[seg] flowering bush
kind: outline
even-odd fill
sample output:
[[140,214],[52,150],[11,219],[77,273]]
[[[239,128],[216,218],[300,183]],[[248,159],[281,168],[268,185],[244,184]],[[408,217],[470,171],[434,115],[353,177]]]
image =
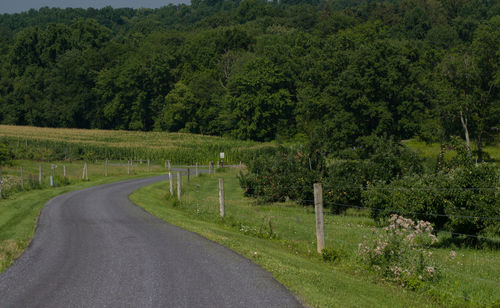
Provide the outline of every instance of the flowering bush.
[[379,231],[373,230],[373,239],[368,239],[359,244],[358,256],[360,261],[370,269],[385,278],[396,282],[411,289],[417,289],[422,282],[435,280],[438,276],[437,268],[434,264],[433,259],[432,252],[426,249],[438,240],[432,233],[433,228],[429,222],[423,221],[416,222],[412,220],[394,214],[390,217],[388,226]]
[[21,181],[19,177],[14,176],[10,175],[3,175],[1,178],[2,189],[7,190],[9,190],[15,188],[20,185]]

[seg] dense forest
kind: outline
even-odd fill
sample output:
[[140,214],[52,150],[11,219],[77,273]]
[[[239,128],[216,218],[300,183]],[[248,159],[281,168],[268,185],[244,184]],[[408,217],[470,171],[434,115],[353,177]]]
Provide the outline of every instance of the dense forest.
[[442,141],[456,135],[475,145],[481,161],[481,145],[494,140],[500,128],[500,0],[486,0],[302,1],[224,0],[193,0],[191,5],[171,5],[156,9],[67,9],[45,8],[22,13],[0,15],[0,123],[22,125],[200,133],[255,140],[318,140],[326,151],[353,147],[365,136],[383,136],[399,140],[416,137],[428,141]]

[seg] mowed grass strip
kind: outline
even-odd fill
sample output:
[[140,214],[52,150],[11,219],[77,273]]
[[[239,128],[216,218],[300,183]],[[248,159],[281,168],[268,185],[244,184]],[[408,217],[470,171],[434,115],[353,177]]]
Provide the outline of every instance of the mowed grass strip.
[[[190,183],[183,176],[183,185],[184,193],[180,204],[168,194],[168,182],[162,182],[139,189],[129,197],[132,201],[154,215],[168,222],[201,235],[225,246],[252,260],[273,274],[276,279],[300,298],[305,305],[316,307],[408,307],[412,306],[423,307],[439,306],[434,297],[404,289],[379,280],[347,261],[351,258],[346,255],[340,264],[325,263],[316,252],[314,214],[311,209],[298,206],[291,203],[271,205],[258,205],[254,202],[242,197],[242,191],[238,184],[234,170],[215,175],[203,175],[197,178],[192,175]],[[341,217],[327,216],[326,230],[329,234],[327,238],[327,247],[357,246],[357,240],[362,239],[365,231],[370,232],[373,223],[363,217],[345,217],[346,224],[356,224],[357,228],[344,229],[341,233],[335,234],[339,227],[336,223]],[[225,178],[226,218],[222,219],[218,218],[218,177]],[[274,239],[268,239],[272,233]]]

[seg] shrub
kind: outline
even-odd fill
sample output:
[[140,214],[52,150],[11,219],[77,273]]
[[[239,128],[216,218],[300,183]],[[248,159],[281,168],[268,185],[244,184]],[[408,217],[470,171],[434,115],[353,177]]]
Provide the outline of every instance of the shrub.
[[329,262],[334,263],[338,262],[345,256],[345,252],[341,249],[324,248],[321,252],[322,259],[326,262]]
[[359,206],[362,201],[362,193],[366,187],[375,182],[389,183],[405,175],[419,174],[423,173],[422,160],[418,158],[416,154],[403,145],[390,138],[386,138],[370,136],[362,139],[359,147],[343,151],[340,156],[349,159],[336,159],[331,161],[328,166],[326,178],[324,180],[325,201],[330,204],[333,210],[337,213],[345,211],[349,205]]
[[318,171],[311,170],[308,157],[299,151],[295,153],[282,147],[280,151],[271,156],[267,155],[258,156],[248,164],[248,173],[241,172],[239,176],[240,185],[244,190],[246,196],[257,197],[267,202],[285,201],[287,199],[295,200],[300,203],[305,203],[313,199],[313,194],[312,187],[314,182],[319,180],[320,176]]
[[345,205],[354,205],[358,206],[361,202],[362,192],[363,188],[371,181],[367,177],[367,170],[368,162],[362,160],[358,161],[352,160],[337,160],[332,162],[328,168],[328,175],[324,180],[323,187],[325,203],[336,213],[344,212],[347,209]]
[[433,260],[432,252],[426,250],[429,246],[437,241],[436,237],[432,234],[433,228],[429,222],[421,221],[416,222],[398,215],[392,215],[389,220],[389,225],[381,230],[373,230],[373,237],[359,244],[358,257],[360,262],[370,270],[385,278],[395,282],[411,289],[417,289],[424,281],[432,281],[438,279],[438,270]]
[[376,220],[385,217],[392,213],[398,213],[403,214],[413,219],[424,219],[430,221],[438,229],[442,229],[451,232],[456,236],[460,233],[472,235],[478,235],[484,231],[498,233],[500,221],[492,218],[500,217],[500,203],[499,192],[496,187],[498,174],[496,167],[491,164],[480,164],[452,169],[448,172],[442,172],[420,176],[408,176],[394,181],[388,184],[382,183],[369,186],[367,190],[363,192],[363,201],[364,205],[372,208],[372,215]]
[[6,165],[10,164],[13,158],[13,155],[8,146],[5,142],[0,142],[0,166],[2,165]]
[[476,235],[482,233],[484,229],[497,230],[495,236],[500,236],[499,228],[500,222],[497,217],[500,217],[500,191],[497,187],[498,183],[498,172],[496,166],[492,164],[481,164],[468,168],[458,168],[449,174],[449,185],[445,197],[447,201],[445,204],[445,213],[449,215],[445,229],[455,232]]
[[372,136],[362,139],[359,147],[342,151],[325,166],[324,154],[314,149],[313,145],[309,144],[299,149],[278,148],[276,152],[267,151],[254,157],[248,164],[248,173],[240,173],[239,179],[246,196],[258,197],[265,201],[284,201],[289,198],[303,204],[312,204],[313,196],[313,183],[321,181],[323,183],[324,199],[326,206],[331,207],[335,213],[343,212],[350,205],[360,206],[362,199],[362,191],[374,181],[380,181],[389,182],[407,174],[421,173],[422,169],[421,161],[406,147],[389,138],[377,137]]

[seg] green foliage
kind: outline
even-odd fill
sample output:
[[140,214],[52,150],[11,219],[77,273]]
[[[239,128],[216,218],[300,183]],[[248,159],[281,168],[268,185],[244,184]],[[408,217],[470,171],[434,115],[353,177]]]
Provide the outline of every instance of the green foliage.
[[342,249],[324,248],[321,252],[321,256],[323,260],[323,261],[333,263],[341,262],[340,261],[344,256],[345,258],[345,252],[342,251]]
[[454,135],[464,136],[461,119],[465,120],[472,142],[476,143],[478,160],[482,161],[482,145],[493,142],[498,134],[499,56],[498,5],[494,2],[440,2],[410,3],[406,1],[379,2],[339,1],[326,5],[317,1],[298,1],[272,2],[259,0],[231,1],[195,1],[190,5],[171,5],[152,10],[116,9],[41,9],[14,15],[0,15],[0,123],[35,126],[189,132],[263,141],[299,141],[316,138],[318,149],[325,154],[358,146],[360,138],[376,135],[402,140],[418,136],[434,141],[448,140]]
[[165,98],[165,104],[162,116],[159,120],[159,126],[165,130],[170,131],[182,131],[194,133],[198,131],[197,123],[193,120],[196,118],[196,110],[199,108],[194,95],[187,86],[180,82],[175,84],[174,88]]
[[252,160],[248,164],[248,172],[239,174],[238,178],[246,196],[258,197],[264,201],[284,201],[288,199],[295,200],[301,203],[309,203],[313,198],[312,185],[319,180],[320,173],[309,168],[309,158],[301,152],[297,152],[289,151],[284,148],[279,148],[275,153],[269,154],[262,154]]
[[272,63],[266,59],[255,59],[245,65],[242,72],[229,81],[229,102],[236,127],[235,131],[233,132],[234,136],[240,139],[249,139],[262,141],[273,139],[280,130],[286,129],[290,121],[290,116],[292,112],[292,105],[291,96],[287,88],[289,82],[281,71]]
[[500,216],[500,207],[498,189],[498,169],[492,164],[481,164],[477,166],[459,167],[448,172],[441,172],[434,174],[407,176],[387,184],[376,184],[369,186],[363,194],[363,204],[372,208],[372,216],[376,218],[385,217],[392,213],[398,213],[414,219],[422,219],[432,222],[437,229],[453,232],[453,237],[458,237],[462,234],[472,235],[472,238],[466,237],[469,243],[477,243],[479,238],[473,237],[484,232],[498,237],[499,233],[493,234],[498,228],[499,221],[495,219]]
[[6,143],[2,141],[0,141],[0,166],[3,165],[10,164],[14,156],[12,152]]
[[368,186],[375,182],[388,183],[405,175],[414,174],[421,174],[423,170],[422,161],[409,149],[391,139],[372,137],[363,140],[357,148],[344,151],[338,155],[345,159],[332,158],[325,168],[325,157],[313,147],[312,143],[303,148],[295,149],[279,148],[275,153],[262,153],[248,161],[248,173],[240,173],[239,180],[247,196],[259,197],[266,201],[283,201],[290,199],[305,204],[312,204],[313,196],[313,183],[319,182],[323,183],[324,199],[326,206],[331,208],[336,213],[344,212],[349,206],[360,206],[362,199],[362,192]]
[[325,200],[328,205],[337,213],[345,211],[349,205],[356,206],[360,206],[362,199],[362,192],[373,183],[379,182],[388,183],[405,175],[416,174],[420,174],[423,172],[422,161],[413,151],[389,138],[368,137],[363,139],[355,149],[346,150],[338,155],[344,159],[335,159],[328,165],[327,174],[323,180]]

